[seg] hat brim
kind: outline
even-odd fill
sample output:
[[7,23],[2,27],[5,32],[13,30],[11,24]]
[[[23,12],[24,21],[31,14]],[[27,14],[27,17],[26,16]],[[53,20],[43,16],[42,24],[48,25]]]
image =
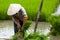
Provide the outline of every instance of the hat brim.
[[17,13],[21,8],[21,5],[19,4],[10,4],[10,5],[7,12],[8,15],[13,15]]

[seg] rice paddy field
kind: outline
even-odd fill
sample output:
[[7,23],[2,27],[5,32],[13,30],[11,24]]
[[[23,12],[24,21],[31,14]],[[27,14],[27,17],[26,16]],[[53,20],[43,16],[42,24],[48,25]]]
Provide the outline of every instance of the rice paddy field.
[[[37,17],[38,10],[40,6],[41,0],[0,0],[0,20],[7,20],[11,19],[11,17],[7,15],[7,10],[10,4],[14,3],[18,3],[22,5],[25,9],[28,15],[29,19],[30,20],[34,20],[32,21],[36,20],[36,15]],[[41,22],[42,21],[46,21],[47,19],[50,15],[52,13],[56,11],[57,5],[58,5],[60,0],[44,0],[44,1],[41,14],[40,17]]]

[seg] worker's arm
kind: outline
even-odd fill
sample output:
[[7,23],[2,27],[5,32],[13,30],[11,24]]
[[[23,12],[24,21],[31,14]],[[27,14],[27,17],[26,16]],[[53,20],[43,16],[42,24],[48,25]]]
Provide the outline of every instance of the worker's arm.
[[28,18],[28,16],[26,15],[24,15],[23,22],[23,27],[26,22]]
[[21,28],[21,26],[18,19],[17,18],[13,18],[13,20],[17,25],[18,28]]
[[27,14],[24,8],[25,7],[21,7],[21,10],[24,17],[23,18],[23,22],[22,29],[23,31],[23,27],[26,22],[28,18]]
[[21,30],[23,30],[24,26],[24,25],[26,22],[28,18],[28,16],[26,14],[23,19],[23,24]]
[[22,14],[24,15],[23,20],[23,27],[28,18],[27,14],[24,8],[25,7],[21,7]]

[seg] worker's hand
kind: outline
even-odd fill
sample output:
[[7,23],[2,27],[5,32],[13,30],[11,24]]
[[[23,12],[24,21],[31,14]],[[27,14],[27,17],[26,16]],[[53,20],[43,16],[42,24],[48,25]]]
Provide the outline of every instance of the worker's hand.
[[28,16],[26,14],[23,18],[23,27],[26,22],[28,18]]
[[21,31],[23,31],[23,25],[21,28]]
[[22,28],[20,24],[17,25],[17,26],[20,31],[23,31],[23,26]]
[[17,24],[18,29],[22,28],[21,27],[21,25],[19,24]]

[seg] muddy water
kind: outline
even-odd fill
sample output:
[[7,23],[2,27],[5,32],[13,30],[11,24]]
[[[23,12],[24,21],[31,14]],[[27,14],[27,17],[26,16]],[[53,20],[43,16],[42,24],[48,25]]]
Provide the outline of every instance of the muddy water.
[[[46,35],[50,32],[50,24],[46,22],[39,22],[38,24],[37,31],[42,32]],[[35,22],[32,22],[30,29],[29,27],[29,32],[33,32],[35,27]]]
[[14,35],[13,23],[14,22],[7,20],[3,20],[5,21],[0,21],[0,38],[4,38],[8,39],[13,35]]
[[[10,20],[3,20],[5,21],[0,21],[0,40],[10,39],[13,34],[14,36],[14,31],[13,22]],[[46,36],[50,31],[50,29],[51,25],[49,23],[45,22],[39,22],[38,25],[37,31],[43,32]],[[32,22],[31,26],[27,32],[28,34],[34,31],[35,23],[36,22]],[[51,37],[51,40],[60,40],[58,37]]]
[[[11,38],[12,35],[14,35],[14,31],[13,22],[10,20],[3,20],[5,21],[0,21],[0,38],[4,38],[8,39]],[[43,31],[46,35],[48,33],[50,28],[50,24],[45,22],[39,22],[38,26],[37,31]],[[27,32],[28,32],[28,34],[31,32],[35,31],[33,30],[35,26],[35,22],[32,22],[31,26]]]

